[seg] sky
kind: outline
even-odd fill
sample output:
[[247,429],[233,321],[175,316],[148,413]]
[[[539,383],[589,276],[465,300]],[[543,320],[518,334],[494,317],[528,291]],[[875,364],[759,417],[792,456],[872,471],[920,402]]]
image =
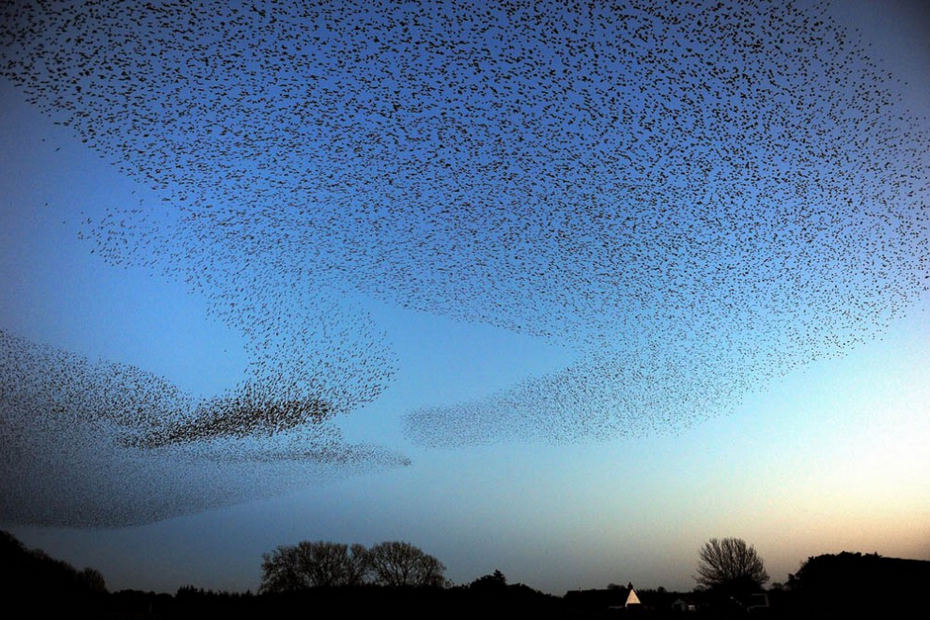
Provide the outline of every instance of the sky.
[[689,591],[703,542],[734,535],[756,546],[773,581],[783,581],[809,556],[846,550],[930,560],[930,348],[928,119],[930,107],[930,15],[920,2],[856,3],[765,3],[602,6],[507,3],[485,13],[463,2],[306,5],[304,15],[264,3],[154,11],[129,3],[7,5],[3,15],[0,91],[0,318],[1,527],[56,557],[103,572],[109,587],[172,592],[184,584],[231,591],[258,588],[262,553],[303,539],[368,544],[405,539],[440,559],[455,584],[495,571],[552,594],[616,583]]

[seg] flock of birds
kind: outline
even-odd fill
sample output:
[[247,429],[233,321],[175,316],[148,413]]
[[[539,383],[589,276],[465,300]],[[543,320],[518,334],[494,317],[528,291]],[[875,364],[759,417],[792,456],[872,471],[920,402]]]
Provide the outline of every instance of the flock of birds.
[[[904,109],[899,82],[870,59],[865,46],[821,9],[782,0],[582,2],[578,1],[244,2],[219,3],[33,0],[0,6],[0,71],[37,107],[122,171],[163,198],[86,221],[82,233],[108,264],[145,267],[208,297],[213,314],[246,336],[250,364],[243,381],[218,397],[196,400],[145,370],[89,360],[1,333],[2,518],[39,523],[105,525],[141,522],[277,491],[307,479],[305,468],[380,467],[408,462],[387,449],[345,443],[332,420],[376,399],[389,385],[399,360],[359,299],[369,299],[545,338],[577,351],[577,363],[474,402],[441,404],[404,415],[407,436],[426,446],[455,446],[509,439],[568,441],[675,429],[732,408],[743,395],[809,361],[844,353],[873,337],[929,287],[928,120]],[[164,476],[166,463],[192,463],[182,478]],[[115,472],[130,472],[140,483],[128,490]]]
[[[301,427],[285,424],[271,442],[265,419],[294,406],[277,400],[260,409],[259,403],[232,403],[200,402],[162,378],[131,365],[93,360],[51,346],[34,343],[0,330],[0,488],[0,516],[5,521],[76,527],[122,526],[153,521],[290,491],[308,484],[377,468],[410,464],[407,458],[378,446],[348,443],[336,426],[326,423],[323,415]],[[226,428],[235,422],[241,425],[236,429]]]

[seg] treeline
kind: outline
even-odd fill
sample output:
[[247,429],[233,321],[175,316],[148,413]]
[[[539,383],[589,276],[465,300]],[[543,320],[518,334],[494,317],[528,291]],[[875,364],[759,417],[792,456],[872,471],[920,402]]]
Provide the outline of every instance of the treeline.
[[279,546],[273,553],[263,555],[263,576],[260,592],[269,593],[294,592],[312,588],[369,585],[397,587],[413,586],[417,587],[426,586],[442,587],[448,585],[444,575],[445,567],[439,560],[407,542],[397,541],[384,542],[368,548],[359,544],[350,545],[323,541],[303,541],[293,546]]
[[926,618],[926,584],[930,582],[930,562],[882,557],[876,554],[843,553],[810,557],[788,581],[753,595],[753,606],[733,597],[721,598],[718,591],[701,587],[686,593],[636,589],[640,605],[627,606],[632,585],[569,592],[563,597],[548,595],[522,584],[510,584],[499,570],[466,584],[453,586],[443,577],[444,567],[437,559],[407,543],[387,542],[369,547],[312,541],[281,547],[264,556],[262,584],[257,594],[214,592],[190,586],[181,587],[174,595],[128,590],[108,593],[101,573],[89,568],[78,570],[37,550],[28,550],[10,534],[0,531],[0,594],[2,617],[20,616],[173,619],[222,617],[229,620],[278,616],[364,618],[400,615],[405,620],[424,618],[532,618],[581,620],[636,616],[655,618],[724,618],[762,615],[773,618],[875,617]]
[[[0,601],[6,606],[18,601],[26,604],[29,611],[45,611],[68,610],[70,615],[77,612],[99,609],[107,597],[107,591],[104,579],[100,572],[92,568],[76,569],[68,563],[52,558],[42,551],[28,549],[17,539],[8,532],[0,530]],[[7,614],[0,614],[6,617],[14,617]]]
[[794,609],[810,611],[812,615],[827,615],[846,616],[862,613],[891,618],[913,617],[930,618],[930,603],[927,598],[930,588],[930,561],[882,557],[876,553],[870,554],[844,552],[808,558],[796,574],[790,575],[785,588]]

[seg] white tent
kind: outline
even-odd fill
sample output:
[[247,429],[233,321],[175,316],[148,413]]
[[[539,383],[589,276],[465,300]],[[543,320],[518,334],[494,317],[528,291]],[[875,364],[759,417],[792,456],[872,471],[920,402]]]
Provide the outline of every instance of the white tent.
[[625,606],[628,607],[632,605],[640,605],[641,603],[634,589],[631,587],[628,594],[626,601]]

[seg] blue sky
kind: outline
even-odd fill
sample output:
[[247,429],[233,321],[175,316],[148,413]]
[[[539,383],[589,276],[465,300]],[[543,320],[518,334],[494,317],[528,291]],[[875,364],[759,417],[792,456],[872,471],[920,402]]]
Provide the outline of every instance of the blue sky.
[[[920,276],[927,220],[906,222],[924,231],[914,246],[847,213],[853,234],[872,235],[877,242],[854,244],[863,256],[831,255],[823,250],[799,249],[827,266],[798,262],[796,306],[781,287],[691,276],[673,261],[684,255],[716,267],[729,262],[727,241],[709,253],[691,246],[668,253],[644,240],[633,266],[671,266],[669,280],[618,276],[619,291],[570,287],[599,264],[585,262],[588,239],[552,246],[541,229],[520,238],[520,216],[507,201],[519,192],[508,185],[497,194],[489,172],[467,178],[425,168],[433,191],[421,196],[422,177],[396,177],[390,186],[376,184],[394,171],[422,171],[408,163],[430,153],[440,158],[462,156],[426,141],[398,146],[398,161],[372,158],[371,168],[333,167],[359,194],[338,198],[297,192],[315,214],[336,213],[330,238],[319,240],[322,254],[304,250],[250,255],[250,269],[281,269],[271,275],[242,281],[266,287],[254,295],[271,303],[275,313],[305,302],[305,292],[275,300],[289,272],[340,298],[270,322],[296,335],[276,349],[289,364],[301,357],[299,325],[322,326],[309,342],[330,328],[393,363],[379,395],[331,422],[354,445],[373,445],[411,460],[408,466],[378,452],[371,468],[325,471],[318,475],[281,463],[256,466],[256,476],[277,476],[288,481],[267,496],[266,490],[237,485],[233,504],[205,511],[184,506],[169,518],[127,526],[54,528],[21,517],[43,513],[45,492],[14,489],[29,507],[6,507],[0,521],[29,545],[104,574],[110,586],[172,591],[185,583],[224,589],[256,588],[260,577],[260,554],[305,539],[372,543],[407,539],[442,560],[456,583],[499,569],[511,579],[558,594],[572,588],[631,582],[642,587],[692,588],[698,547],[710,537],[741,536],[758,548],[774,581],[782,581],[808,556],[842,549],[930,559],[930,297],[912,279]],[[139,174],[122,171],[105,145],[91,149],[76,129],[55,125],[10,79],[0,81],[0,274],[10,293],[0,299],[0,329],[90,359],[131,365],[163,378],[195,398],[214,397],[272,363],[228,313],[239,262],[216,222],[187,219],[173,238],[171,225],[216,199],[219,205],[239,190],[220,174],[184,205],[184,185],[152,190],[141,155]],[[920,34],[928,22],[917,7],[902,2],[881,10],[866,3],[845,4],[827,15],[841,28],[861,27],[870,57],[909,83],[897,86],[901,102],[882,110],[930,110],[930,49]],[[411,215],[380,219],[388,201],[366,213],[377,224],[395,227],[391,243],[362,248],[368,237],[353,238],[338,209],[375,199],[379,191],[410,204]],[[604,201],[604,194],[589,196],[571,184],[582,185],[583,169],[607,177],[613,169],[594,155],[586,168],[560,168],[576,145],[570,141],[551,163],[557,180],[551,185],[532,179],[534,192],[549,189],[559,201]],[[494,202],[485,216],[465,224],[493,232],[473,235],[474,249],[461,250],[445,219],[417,209],[463,201]],[[667,397],[683,389],[661,382],[663,363],[694,373],[698,395],[722,396],[705,407]],[[216,454],[222,445],[177,452],[156,474],[176,478],[180,494],[198,492],[184,459]],[[858,289],[854,279],[830,289],[831,261],[868,266],[886,261],[861,281],[890,284],[883,292]],[[788,357],[768,365],[765,348],[811,335],[816,348],[786,349]],[[730,315],[720,306],[730,285],[761,298]],[[597,311],[626,292],[646,294],[639,311]],[[268,209],[259,186],[246,189],[245,203],[288,221],[292,211]],[[852,325],[824,320],[866,299],[872,305]],[[926,212],[927,166],[911,170],[921,194],[906,213]],[[888,179],[863,174],[857,187],[838,192],[888,191]],[[275,229],[273,216],[248,229],[257,234],[300,236],[304,229]],[[512,121],[493,113],[488,94],[470,103],[504,128]],[[563,218],[569,233],[602,234],[586,219]],[[478,169],[496,150],[477,139],[470,164]],[[125,234],[133,252],[106,243],[100,233]],[[92,495],[91,514],[104,514],[114,497]],[[614,370],[620,387],[598,374],[590,383],[577,378],[587,372]],[[540,244],[512,247],[496,230],[511,232],[522,243],[537,236]],[[708,290],[692,316],[674,308]],[[431,239],[440,254],[417,253],[417,240]],[[235,450],[268,447],[260,437],[243,440]],[[542,278],[523,276],[556,255]],[[655,195],[676,198],[675,177]],[[515,164],[515,174],[531,179],[543,173]],[[643,361],[644,381],[622,362]],[[665,341],[693,326],[694,340]],[[750,363],[744,386],[735,377],[742,361]],[[578,401],[580,393],[591,393],[600,409]],[[640,207],[632,213],[647,222],[656,212]],[[755,277],[770,276],[760,254]],[[307,222],[307,238],[321,230],[319,221]],[[29,465],[13,462],[4,480]],[[334,353],[332,363],[360,371]],[[864,211],[880,213],[882,205],[865,203]],[[569,133],[586,147],[586,132]],[[526,161],[546,160],[531,148]],[[495,277],[492,286],[478,282],[486,273]]]

